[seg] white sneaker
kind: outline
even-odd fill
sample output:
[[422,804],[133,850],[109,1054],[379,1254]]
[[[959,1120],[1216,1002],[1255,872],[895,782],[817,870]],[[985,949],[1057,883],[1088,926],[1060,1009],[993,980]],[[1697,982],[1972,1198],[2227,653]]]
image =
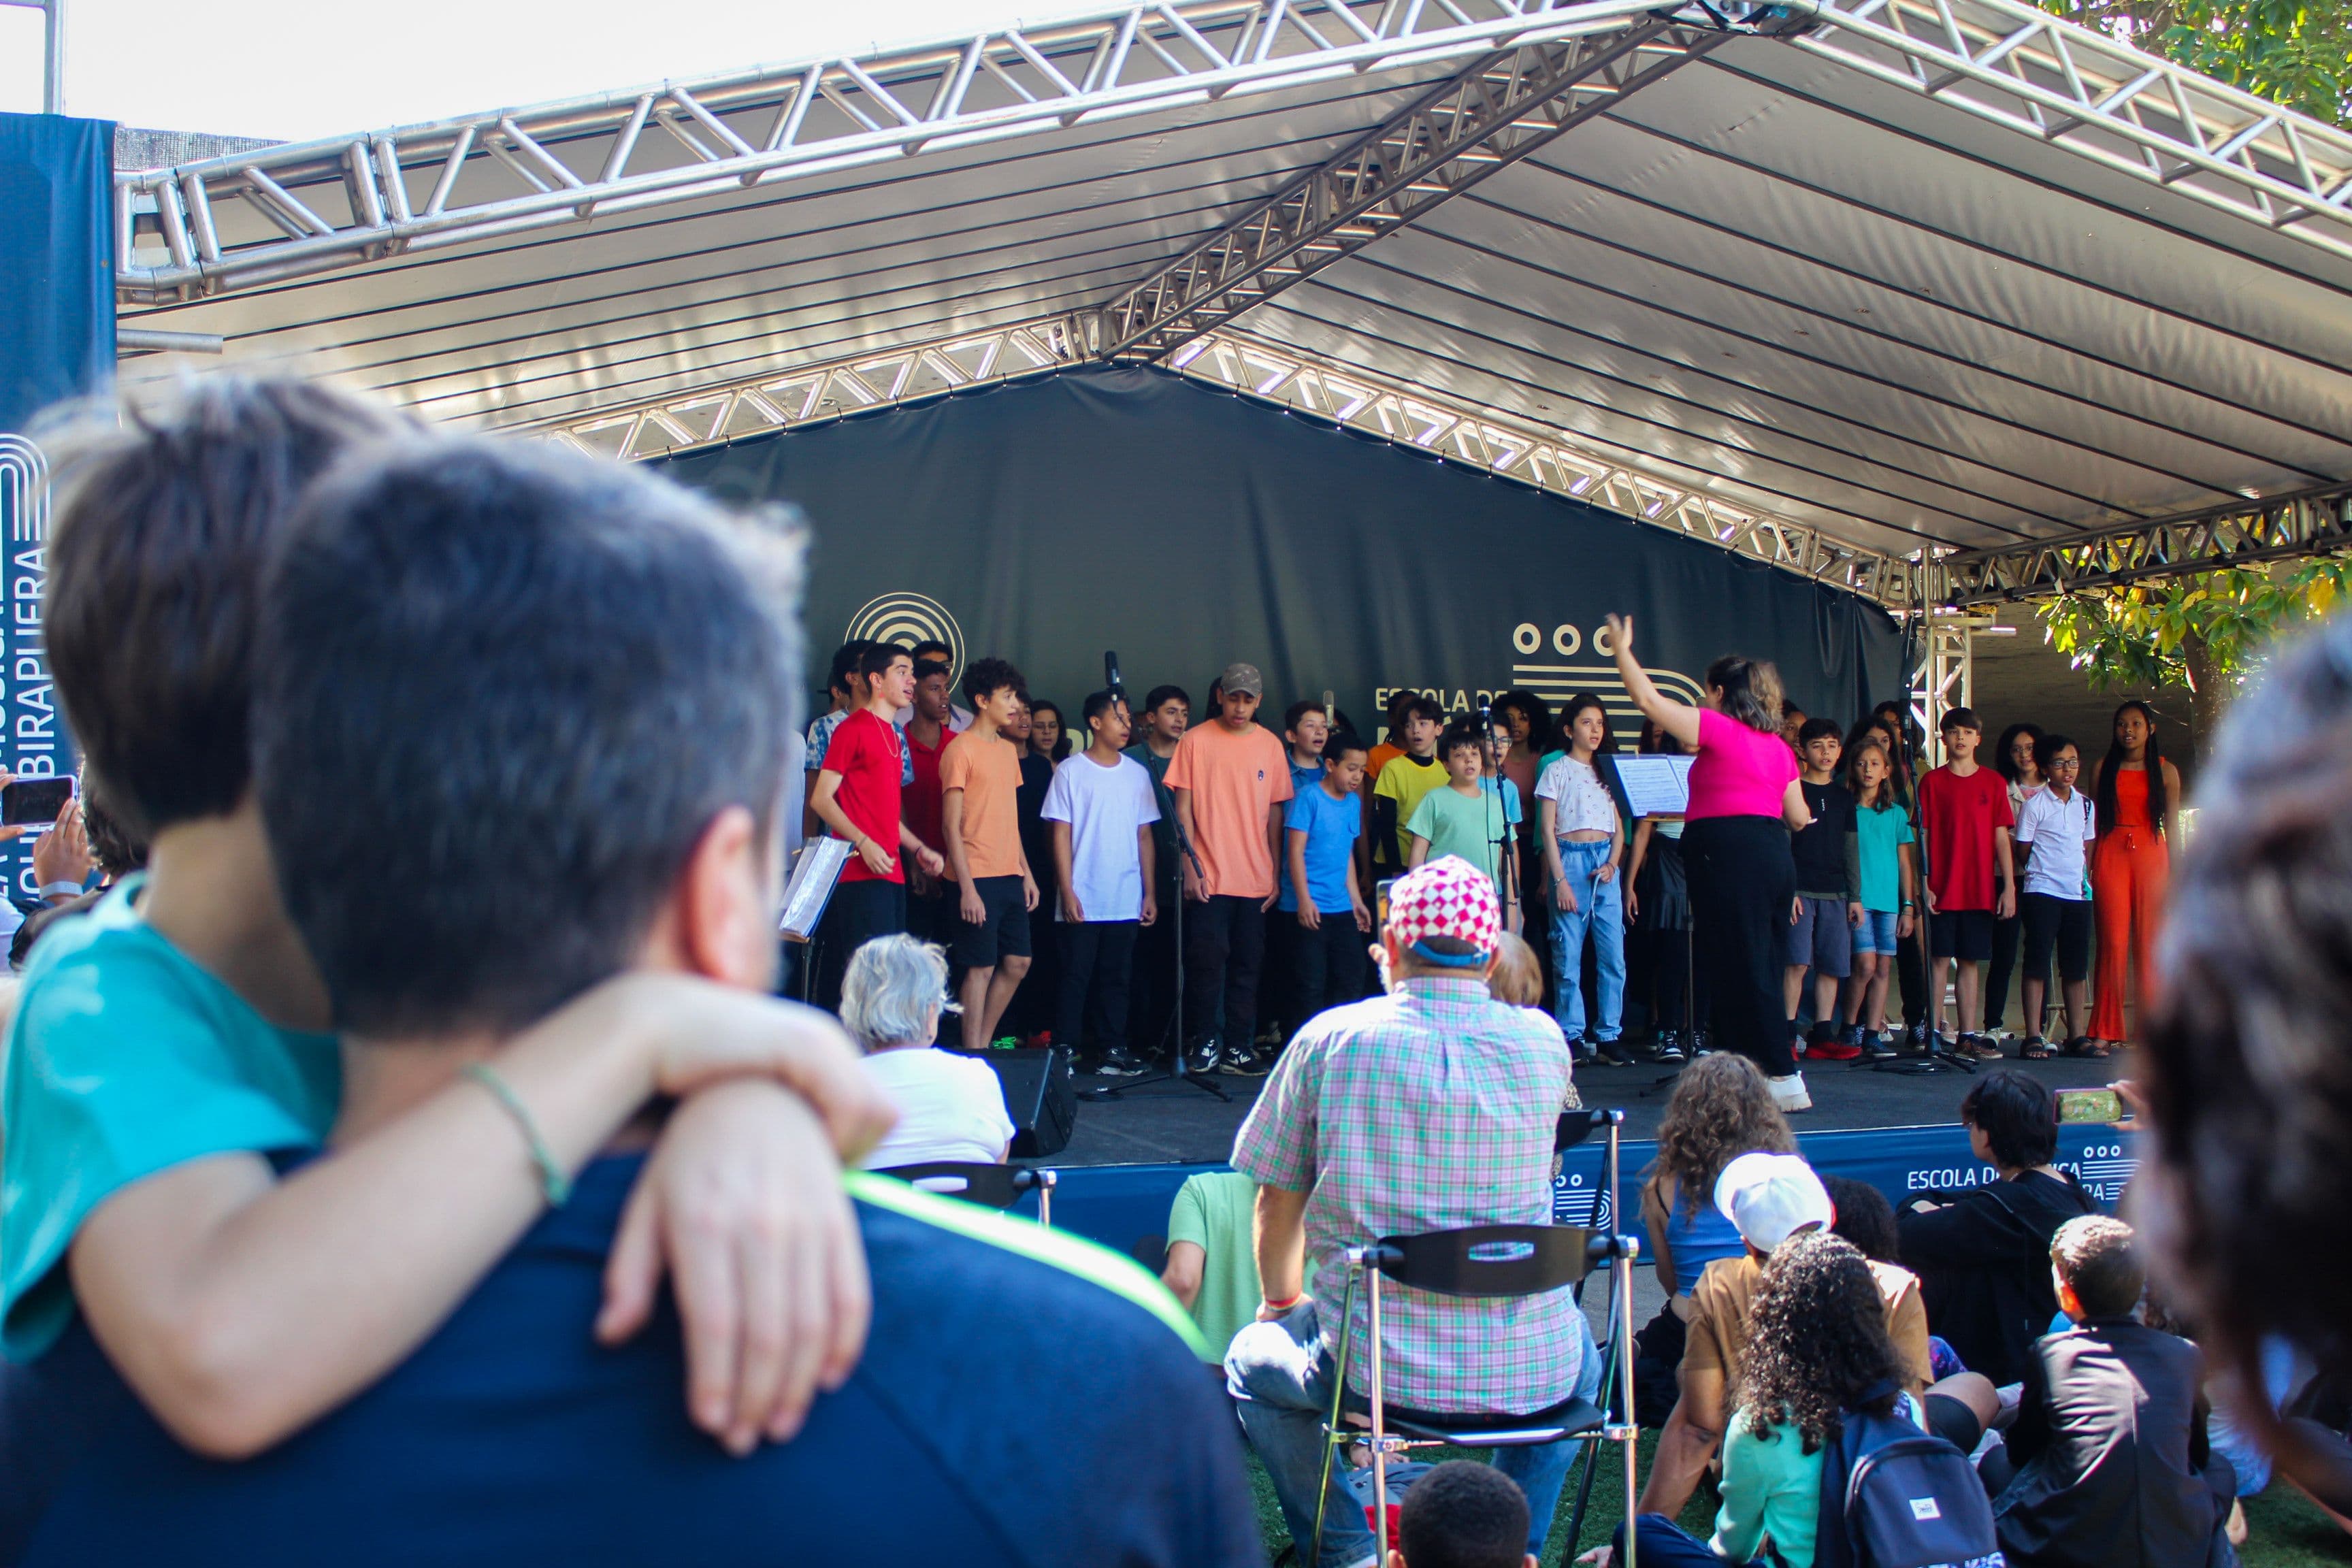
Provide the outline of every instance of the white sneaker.
[[1768,1079],[1773,1101],[1777,1107],[1785,1113],[1807,1110],[1812,1107],[1801,1070],[1785,1077],[1775,1077]]

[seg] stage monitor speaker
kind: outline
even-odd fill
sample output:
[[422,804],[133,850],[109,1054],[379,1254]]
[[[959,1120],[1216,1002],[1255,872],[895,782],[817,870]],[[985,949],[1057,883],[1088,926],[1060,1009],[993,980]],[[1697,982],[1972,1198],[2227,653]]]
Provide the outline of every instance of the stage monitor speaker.
[[988,1049],[974,1054],[996,1073],[1015,1132],[1009,1152],[1011,1158],[1034,1158],[1055,1155],[1066,1147],[1073,1133],[1077,1111],[1073,1049],[1063,1045],[1041,1048]]

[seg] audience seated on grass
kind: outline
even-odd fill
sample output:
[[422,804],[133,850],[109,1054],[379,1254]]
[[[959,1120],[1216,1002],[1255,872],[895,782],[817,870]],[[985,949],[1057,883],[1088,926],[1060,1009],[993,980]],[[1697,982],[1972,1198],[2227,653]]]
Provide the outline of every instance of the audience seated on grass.
[[1995,1507],[2000,1545],[2012,1563],[2193,1568],[2234,1561],[2222,1532],[2235,1491],[2235,1474],[2208,1447],[2200,1353],[2189,1342],[2137,1321],[2146,1274],[2132,1229],[2119,1219],[2093,1215],[2061,1225],[2049,1252],[2058,1301],[2073,1329],[2041,1339],[2026,1368],[2021,1405],[2002,1447],[1988,1452],[1981,1466],[1989,1487],[2001,1488]]
[[[507,1075],[499,1048],[596,982],[627,971],[679,972],[750,988],[771,977],[781,860],[775,813],[800,677],[789,606],[797,555],[647,475],[536,447],[416,437],[345,467],[314,488],[283,549],[259,616],[255,779],[286,906],[323,980],[347,1063],[324,1166],[392,1121],[460,1087],[487,1113],[463,1133],[525,1177],[552,1208],[517,1246],[490,1248],[488,1272],[431,1335],[363,1394],[257,1463],[226,1466],[194,1458],[145,1419],[107,1433],[70,1475],[33,1543],[33,1564],[157,1562],[205,1564],[771,1563],[782,1542],[811,1563],[1249,1563],[1261,1555],[1230,1420],[1201,1374],[1187,1321],[1148,1276],[1098,1250],[858,1175],[848,1221],[872,1263],[876,1312],[864,1357],[784,1446],[722,1452],[687,1419],[678,1337],[659,1331],[601,1351],[586,1342],[606,1269],[657,1242],[630,1189],[650,1160],[627,1134],[583,1168],[549,1130],[562,1091]],[[773,1083],[748,1078],[687,1100],[670,1124],[807,1116]],[[765,1379],[821,1348],[776,1337],[772,1313],[744,1320],[739,1354]],[[729,1174],[754,1189],[810,1179],[773,1139],[746,1142]],[[753,1283],[755,1300],[794,1288],[780,1267]],[[713,1285],[681,1274],[682,1300]]]
[[1398,1548],[1388,1552],[1385,1568],[1536,1568],[1537,1554],[1526,1549],[1531,1513],[1525,1495],[1514,1480],[1491,1466],[1455,1459],[1433,1467],[1412,1482],[1400,1510]]
[[901,933],[868,940],[851,956],[842,984],[841,1021],[866,1055],[862,1065],[898,1110],[899,1120],[862,1162],[866,1169],[885,1170],[929,1163],[1003,1163],[1014,1132],[997,1075],[984,1061],[939,1049],[933,1045],[945,1000],[948,970],[942,949]]
[[[1319,1014],[1292,1039],[1237,1137],[1233,1166],[1257,1183],[1257,1264],[1265,1300],[1226,1353],[1228,1384],[1304,1560],[1322,1501],[1327,1507],[1319,1562],[1328,1568],[1357,1568],[1380,1557],[1362,1510],[1328,1465],[1323,1428],[1334,1394],[1346,1247],[1379,1238],[1487,1224],[1549,1224],[1554,1136],[1571,1076],[1567,1044],[1554,1023],[1492,997],[1487,985],[1501,921],[1493,884],[1469,863],[1448,856],[1412,870],[1394,885],[1382,939],[1391,994]],[[1383,1289],[1386,1396],[1391,1406],[1441,1415],[1528,1415],[1598,1391],[1601,1365],[1586,1317],[1568,1289],[1507,1299],[1443,1298],[1398,1286]],[[1531,1509],[1528,1551],[1541,1550],[1576,1444],[1500,1449],[1496,1464],[1523,1487]],[[1350,1384],[1360,1390],[1367,1364],[1365,1313],[1360,1308],[1349,1327]],[[1318,1296],[1307,1297],[1301,1271],[1308,1255],[1317,1262]]]
[[[1664,1426],[1635,1511],[1674,1518],[1686,1503],[1723,1439],[1729,1395],[1738,1387],[1746,1349],[1752,1340],[1752,1307],[1769,1260],[1793,1236],[1830,1228],[1835,1216],[1826,1191],[1811,1168],[1796,1154],[1759,1152],[1742,1155],[1727,1164],[1715,1188],[1715,1205],[1736,1226],[1743,1241],[1742,1256],[1709,1262],[1693,1290],[1679,1398]],[[1925,1424],[1965,1453],[1973,1447],[2000,1405],[1991,1384],[1966,1373],[1930,1387],[1931,1363],[1926,1317],[1916,1279],[1900,1268],[1872,1261],[1866,1265],[1883,1303],[1887,1337],[1901,1357],[1903,1392],[1917,1395]]]
[[[1825,1509],[1825,1487],[1843,1495],[1824,1465],[1853,1412],[1893,1414],[1913,1375],[1907,1358],[1889,1336],[1881,1283],[1862,1254],[1842,1237],[1814,1229],[1793,1237],[1775,1250],[1760,1276],[1749,1312],[1748,1350],[1736,1380],[1723,1446],[1720,1507],[1711,1542],[1699,1542],[1662,1513],[1643,1509],[1636,1521],[1638,1560],[1659,1568],[1713,1568],[1767,1561],[1780,1568],[1812,1568]],[[1612,1552],[1617,1562],[1624,1557],[1624,1526],[1620,1524]]]
[[1236,1331],[1255,1319],[1262,1296],[1253,1245],[1253,1216],[1257,1185],[1245,1174],[1228,1171],[1202,1173],[1186,1178],[1171,1207],[1161,1281],[1190,1312],[1216,1362],[1221,1363]]
[[1919,1276],[1930,1328],[1951,1345],[1970,1369],[2002,1385],[2021,1380],[2034,1344],[2058,1312],[2048,1264],[2051,1237],[2064,1220],[2094,1212],[2096,1205],[2073,1176],[2055,1168],[2057,1107],[2049,1087],[2024,1070],[2000,1069],[1970,1085],[1959,1111],[1976,1157],[1996,1169],[1999,1178],[1981,1186],[1928,1194],[1906,1203],[1897,1218],[1904,1264]]
[[[540,1183],[499,1137],[503,1114],[478,1084],[455,1086],[282,1179],[276,1161],[319,1150],[335,1112],[341,1074],[319,974],[282,908],[250,783],[248,724],[260,577],[305,484],[346,449],[414,427],[373,405],[302,382],[209,377],[176,402],[59,433],[45,616],[57,694],[87,758],[91,823],[111,815],[152,859],[37,945],[8,1032],[0,1170],[0,1561],[9,1558],[81,1440],[104,1422],[111,1366],[182,1442],[225,1458],[256,1453],[355,1394],[421,1342],[541,1211]],[[661,1261],[717,1283],[683,1304],[699,1424],[743,1441],[798,1419],[820,1372],[845,1373],[864,1335],[864,1268],[827,1145],[861,1152],[889,1117],[835,1024],[813,1013],[683,975],[645,974],[591,988],[500,1049],[497,1069],[537,1110],[553,1150],[581,1159],[660,1092],[688,1095],[717,1078],[761,1071],[798,1083],[825,1109],[831,1140],[795,1111],[751,1125],[682,1117],[638,1199],[653,1247],[622,1259],[608,1278],[605,1310],[561,1332],[625,1338],[646,1320]],[[748,1313],[823,1353],[757,1385],[734,1376],[734,1341]],[[739,1257],[837,1284],[804,1299],[751,1298]],[[704,1180],[750,1152],[792,1165],[802,1179],[764,1188]],[[696,1194],[695,1227],[675,1224],[685,1194]]]

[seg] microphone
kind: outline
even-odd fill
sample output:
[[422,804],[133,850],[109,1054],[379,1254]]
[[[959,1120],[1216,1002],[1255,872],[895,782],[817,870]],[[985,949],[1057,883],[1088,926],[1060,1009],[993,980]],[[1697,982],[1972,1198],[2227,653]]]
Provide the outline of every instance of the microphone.
[[1104,657],[1106,685],[1108,689],[1123,698],[1124,689],[1116,651],[1107,650]]

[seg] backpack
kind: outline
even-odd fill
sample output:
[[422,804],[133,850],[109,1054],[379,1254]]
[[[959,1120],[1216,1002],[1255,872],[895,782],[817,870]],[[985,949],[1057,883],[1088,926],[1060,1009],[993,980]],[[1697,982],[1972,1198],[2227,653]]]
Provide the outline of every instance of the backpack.
[[1969,1458],[1948,1440],[1923,1431],[1901,1415],[1847,1411],[1842,1435],[1825,1450],[1814,1568],[2005,1568],[1989,1498]]

